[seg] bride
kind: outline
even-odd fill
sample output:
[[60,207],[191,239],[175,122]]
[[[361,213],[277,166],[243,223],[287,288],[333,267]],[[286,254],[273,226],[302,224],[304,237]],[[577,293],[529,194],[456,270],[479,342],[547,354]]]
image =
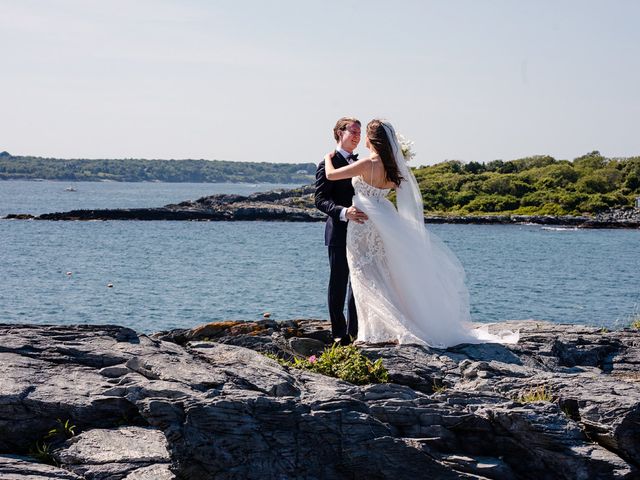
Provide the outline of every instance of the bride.
[[[361,224],[350,221],[347,232],[347,257],[359,321],[358,341],[373,343],[394,341],[398,343],[415,343],[444,348],[463,343],[497,342],[514,344],[518,339],[518,333],[503,332],[499,335],[491,335],[483,328],[475,328],[470,324],[469,297],[465,282],[464,269],[451,250],[424,226],[422,197],[416,179],[404,160],[400,143],[392,126],[386,121],[374,119],[366,127],[366,146],[371,152],[371,156],[340,168],[334,168],[331,153],[325,157],[326,177],[330,180],[351,179],[355,192],[352,204],[368,216],[368,220]],[[386,197],[391,189],[396,189],[397,209]]]

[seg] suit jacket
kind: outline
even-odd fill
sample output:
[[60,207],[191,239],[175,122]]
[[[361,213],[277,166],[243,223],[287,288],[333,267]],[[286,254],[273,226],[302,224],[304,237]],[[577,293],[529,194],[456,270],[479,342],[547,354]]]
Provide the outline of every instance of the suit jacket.
[[[323,159],[318,166],[316,174],[315,193],[315,204],[317,208],[328,216],[326,221],[325,232],[325,246],[346,246],[346,235],[348,222],[340,221],[340,213],[342,209],[352,205],[354,190],[350,179],[337,180],[333,181],[328,180],[325,175],[325,162]],[[347,160],[338,152],[336,151],[333,161],[334,167],[339,168],[348,164]]]

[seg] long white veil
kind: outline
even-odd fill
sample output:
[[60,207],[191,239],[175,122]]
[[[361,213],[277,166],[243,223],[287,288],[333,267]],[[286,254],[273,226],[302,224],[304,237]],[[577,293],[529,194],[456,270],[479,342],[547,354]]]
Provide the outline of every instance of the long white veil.
[[395,159],[400,175],[404,180],[396,190],[397,198],[397,206],[399,214],[414,226],[419,232],[425,232],[424,223],[423,203],[421,193],[416,179],[404,159],[401,147],[399,143],[397,135],[393,127],[387,122],[383,122],[382,125],[389,140],[394,154]]

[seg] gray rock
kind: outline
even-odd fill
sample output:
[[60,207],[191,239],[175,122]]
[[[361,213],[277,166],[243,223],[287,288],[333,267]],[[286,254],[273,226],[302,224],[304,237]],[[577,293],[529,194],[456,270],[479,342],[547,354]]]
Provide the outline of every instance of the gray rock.
[[92,429],[71,438],[54,456],[59,465],[87,478],[101,479],[114,478],[143,478],[152,472],[156,471],[167,478],[167,474],[170,462],[166,438],[161,431],[140,427],[121,427],[116,429]]
[[[445,350],[418,346],[385,344],[360,346],[362,352],[373,360],[380,358],[389,370],[391,383],[359,386],[311,372],[284,367],[259,352],[304,356],[331,340],[328,322],[297,320],[282,322],[267,320],[259,322],[225,322],[147,336],[120,327],[0,325],[0,451],[26,455],[36,442],[47,441],[59,468],[4,456],[0,462],[0,477],[52,478],[144,479],[185,478],[335,479],[418,478],[572,479],[577,478],[639,478],[640,332],[633,330],[606,332],[595,328],[528,321],[511,323],[505,327],[520,330],[521,340],[517,345],[462,345]],[[43,438],[60,420],[76,425],[73,438]],[[539,387],[542,401],[526,402],[524,397]]]
[[0,456],[0,478],[4,480],[50,480],[54,478],[62,480],[81,480],[83,477],[74,474],[65,469],[46,464],[35,462],[32,458],[13,455],[8,455],[4,454]]
[[123,480],[172,480],[176,478],[174,474],[171,471],[168,465],[160,464],[157,464],[146,467],[138,468],[127,475]]

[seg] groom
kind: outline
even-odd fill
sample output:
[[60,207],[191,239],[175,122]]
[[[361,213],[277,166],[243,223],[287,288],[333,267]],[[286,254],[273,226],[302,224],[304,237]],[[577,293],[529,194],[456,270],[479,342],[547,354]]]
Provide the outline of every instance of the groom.
[[[346,238],[348,222],[362,223],[367,219],[366,215],[352,205],[354,190],[350,179],[330,181],[325,177],[325,163],[323,159],[317,167],[315,190],[315,204],[318,209],[327,215],[325,230],[325,244],[328,248],[330,271],[330,277],[328,291],[328,303],[334,341],[346,346],[356,338],[358,329],[356,308],[349,281],[349,271],[346,255]],[[334,136],[337,143],[333,164],[337,169],[358,160],[353,152],[360,142],[361,124],[356,118],[344,117],[338,120],[333,130]],[[347,319],[344,315],[345,296],[348,304]]]

